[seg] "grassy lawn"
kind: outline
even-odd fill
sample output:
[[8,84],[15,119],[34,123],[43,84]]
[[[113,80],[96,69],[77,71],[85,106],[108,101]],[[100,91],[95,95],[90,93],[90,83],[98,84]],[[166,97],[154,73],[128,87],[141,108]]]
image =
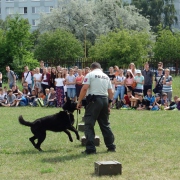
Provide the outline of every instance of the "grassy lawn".
[[[111,126],[116,138],[115,143],[117,146],[117,153],[107,153],[103,140],[102,135],[97,124],[95,128],[96,134],[100,136],[101,144],[97,149],[98,154],[89,156],[81,154],[84,149],[76,138],[74,132],[71,133],[75,142],[71,143],[65,133],[58,133],[48,132],[47,137],[41,147],[44,151],[42,153],[35,149],[29,141],[28,138],[32,136],[32,134],[29,127],[22,126],[18,122],[18,117],[21,113],[26,120],[32,121],[37,118],[57,112],[58,108],[40,108],[26,107],[22,108],[19,107],[15,108],[0,108],[1,115],[0,118],[0,179],[5,180],[17,180],[21,179],[26,180],[57,180],[61,179],[66,180],[83,180],[98,179],[107,180],[111,179],[126,180],[172,180],[179,179],[180,175],[180,133],[179,128],[180,126],[179,111],[163,111],[155,112],[145,111],[139,112],[131,110],[112,110],[110,117]],[[123,167],[122,175],[114,176],[103,176],[99,177],[94,174],[94,161],[105,161],[107,160],[115,160],[121,162]],[[79,118],[80,120],[83,115],[83,109]],[[80,131],[81,138],[84,134]]]

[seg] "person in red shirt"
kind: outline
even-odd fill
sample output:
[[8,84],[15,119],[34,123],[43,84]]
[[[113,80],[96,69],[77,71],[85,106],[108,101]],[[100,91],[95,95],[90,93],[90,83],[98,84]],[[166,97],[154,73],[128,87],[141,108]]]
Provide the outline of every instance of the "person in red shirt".
[[83,85],[82,85],[84,78],[84,76],[82,74],[82,70],[80,69],[78,69],[78,76],[76,78],[76,94],[78,99],[80,92]]

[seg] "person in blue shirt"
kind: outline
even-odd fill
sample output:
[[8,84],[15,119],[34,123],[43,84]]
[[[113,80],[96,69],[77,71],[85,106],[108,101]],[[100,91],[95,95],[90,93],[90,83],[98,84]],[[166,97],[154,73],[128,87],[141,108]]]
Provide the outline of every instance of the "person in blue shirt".
[[152,94],[152,90],[150,89],[147,90],[147,95],[143,98],[148,102],[147,105],[148,107],[146,108],[151,109],[151,106],[152,108],[154,101],[155,103],[155,98]]

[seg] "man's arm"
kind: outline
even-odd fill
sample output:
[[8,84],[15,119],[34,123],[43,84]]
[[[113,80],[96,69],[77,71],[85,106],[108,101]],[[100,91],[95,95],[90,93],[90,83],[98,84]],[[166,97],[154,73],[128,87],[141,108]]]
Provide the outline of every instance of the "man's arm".
[[112,89],[108,89],[108,96],[111,101],[113,98],[113,93]]
[[87,91],[89,87],[89,84],[84,84],[82,88],[78,99],[77,108],[80,108],[80,105],[82,100],[82,98],[83,100],[86,95]]

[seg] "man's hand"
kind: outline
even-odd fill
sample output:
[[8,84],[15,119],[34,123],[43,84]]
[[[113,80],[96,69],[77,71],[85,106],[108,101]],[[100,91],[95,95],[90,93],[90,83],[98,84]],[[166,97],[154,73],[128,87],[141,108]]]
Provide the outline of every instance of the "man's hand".
[[78,102],[76,107],[79,111],[80,110],[82,106],[80,102]]

